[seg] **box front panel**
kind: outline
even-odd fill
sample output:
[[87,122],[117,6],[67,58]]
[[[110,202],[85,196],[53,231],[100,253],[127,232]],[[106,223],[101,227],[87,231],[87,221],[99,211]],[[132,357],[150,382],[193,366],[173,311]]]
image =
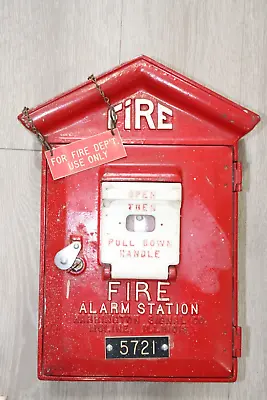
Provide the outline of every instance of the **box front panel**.
[[[127,158],[111,163],[109,167],[119,167],[130,177],[132,166],[138,165],[140,179],[143,170],[168,166],[177,171],[177,182],[182,184],[182,197],[180,231],[179,244],[180,252],[176,280],[138,279],[104,279],[99,257],[100,199],[103,174],[101,168],[92,169],[54,182],[49,172],[47,176],[46,198],[45,252],[43,286],[44,302],[41,306],[41,338],[39,352],[40,378],[53,378],[102,379],[116,377],[128,379],[182,378],[199,379],[230,379],[233,375],[233,344],[232,329],[233,307],[233,229],[234,223],[232,181],[232,149],[225,146],[216,147],[206,146],[127,146]],[[85,261],[86,267],[82,273],[76,275],[57,268],[54,263],[56,253],[70,244],[73,235],[82,239],[82,249],[77,257]],[[150,255],[160,254],[166,243],[154,240],[151,231]],[[125,250],[130,250],[132,243],[124,241]],[[115,174],[112,179],[120,182],[120,174]],[[143,182],[148,178],[146,173]]]

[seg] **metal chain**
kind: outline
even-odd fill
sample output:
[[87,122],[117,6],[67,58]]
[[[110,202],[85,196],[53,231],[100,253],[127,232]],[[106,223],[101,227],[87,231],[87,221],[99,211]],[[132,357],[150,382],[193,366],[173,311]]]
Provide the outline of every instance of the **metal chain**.
[[92,73],[88,78],[88,80],[91,80],[95,85],[101,96],[108,107],[108,113],[110,117],[111,121],[111,131],[112,135],[115,135],[114,129],[116,128],[117,122],[117,116],[115,110],[113,105],[112,107],[110,100],[106,95],[99,84],[98,83],[94,75]]
[[36,127],[34,124],[33,119],[30,117],[29,112],[29,108],[25,107],[24,107],[22,111],[23,116],[23,120],[25,123],[26,127],[32,131],[37,137],[40,142],[46,149],[50,151],[52,156],[53,156],[53,149],[51,145],[50,145],[42,134]]
[[[53,156],[53,149],[51,145],[50,145],[43,135],[36,127],[32,119],[29,114],[29,109],[28,107],[24,107],[22,111],[23,119],[24,122],[27,128],[31,130],[37,137],[40,142],[46,149],[50,151],[52,156]],[[93,74],[88,77],[88,80],[92,80],[107,106],[108,106],[108,113],[110,117],[111,121],[111,131],[112,135],[115,135],[114,129],[116,128],[117,122],[117,116],[115,110],[113,105],[112,107],[110,100],[105,94],[100,85],[98,84],[96,79],[94,75]]]

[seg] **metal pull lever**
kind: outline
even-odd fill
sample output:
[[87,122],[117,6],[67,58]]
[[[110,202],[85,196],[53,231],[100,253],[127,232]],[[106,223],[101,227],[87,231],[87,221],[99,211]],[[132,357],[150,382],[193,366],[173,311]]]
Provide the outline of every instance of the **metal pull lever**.
[[80,241],[73,241],[71,244],[61,250],[55,255],[54,262],[57,267],[62,270],[66,270],[71,269],[81,249],[82,245]]

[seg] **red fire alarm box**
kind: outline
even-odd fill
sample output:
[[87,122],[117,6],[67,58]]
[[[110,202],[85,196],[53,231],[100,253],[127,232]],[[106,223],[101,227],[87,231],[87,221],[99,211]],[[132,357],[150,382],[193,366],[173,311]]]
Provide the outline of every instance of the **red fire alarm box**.
[[[47,380],[95,380],[212,381],[229,382],[237,379],[237,359],[241,354],[241,331],[237,318],[237,240],[238,196],[242,182],[241,164],[238,160],[238,140],[252,129],[259,121],[259,116],[145,56],[141,56],[99,77],[98,82],[114,106],[117,116],[117,126],[126,149],[127,157],[54,181],[43,156],[42,170],[41,253],[38,358],[38,377]],[[30,111],[34,123],[54,148],[107,131],[110,124],[105,105],[93,82],[88,82]]]

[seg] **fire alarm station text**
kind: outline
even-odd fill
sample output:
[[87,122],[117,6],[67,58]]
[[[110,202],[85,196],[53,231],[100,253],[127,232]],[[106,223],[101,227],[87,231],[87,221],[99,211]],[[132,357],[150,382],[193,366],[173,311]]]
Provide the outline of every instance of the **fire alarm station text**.
[[[108,283],[107,300],[101,304],[97,304],[93,301],[82,302],[79,309],[79,314],[125,314],[136,313],[141,315],[145,314],[152,315],[199,315],[199,307],[198,303],[177,303],[171,301],[171,297],[168,293],[168,289],[170,286],[170,282],[157,282],[156,291],[152,292],[148,282],[136,281],[134,289],[130,282],[123,283],[119,281],[110,281]],[[126,301],[116,301],[118,296],[121,298],[122,294],[125,300]]]

